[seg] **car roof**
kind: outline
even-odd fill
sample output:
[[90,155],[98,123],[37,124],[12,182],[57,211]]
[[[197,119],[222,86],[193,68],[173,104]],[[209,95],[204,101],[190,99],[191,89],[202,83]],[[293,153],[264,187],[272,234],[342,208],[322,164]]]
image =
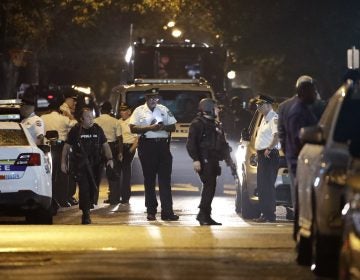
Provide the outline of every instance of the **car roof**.
[[169,91],[174,90],[182,90],[197,91],[201,90],[206,91],[212,91],[211,87],[208,83],[197,80],[187,79],[136,79],[134,84],[126,85],[120,85],[113,88],[113,91],[144,91],[153,88],[159,88],[159,90],[165,90]]
[[9,121],[10,122],[0,122],[0,129],[5,130],[21,130],[22,128],[21,129],[21,124],[17,122],[13,122]]

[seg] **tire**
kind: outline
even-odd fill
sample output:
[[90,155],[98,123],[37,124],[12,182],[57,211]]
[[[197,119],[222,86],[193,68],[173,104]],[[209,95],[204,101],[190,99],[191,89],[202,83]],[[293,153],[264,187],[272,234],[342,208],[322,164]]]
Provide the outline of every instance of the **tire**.
[[296,257],[296,261],[299,265],[306,266],[310,266],[312,261],[312,244],[311,237],[308,238],[303,236],[299,235],[296,247],[297,256]]
[[26,216],[26,222],[29,224],[38,224],[49,225],[53,224],[53,216],[52,211],[53,213],[52,207],[47,208],[49,209],[41,208],[39,208],[35,210],[30,211]]
[[245,219],[251,219],[258,218],[260,215],[260,211],[258,205],[252,204],[250,200],[248,190],[247,192],[246,183],[244,179],[242,186],[241,187],[241,210],[242,218]]
[[339,262],[340,242],[341,242],[340,237],[333,236],[329,236],[321,235],[314,225],[313,230],[313,237],[312,248],[313,252],[312,257],[312,270],[315,275],[322,277],[336,277],[338,272],[337,270]]
[[351,279],[350,269],[351,261],[351,250],[349,247],[349,240],[347,234],[346,236],[341,247],[339,263],[338,279],[341,280]]

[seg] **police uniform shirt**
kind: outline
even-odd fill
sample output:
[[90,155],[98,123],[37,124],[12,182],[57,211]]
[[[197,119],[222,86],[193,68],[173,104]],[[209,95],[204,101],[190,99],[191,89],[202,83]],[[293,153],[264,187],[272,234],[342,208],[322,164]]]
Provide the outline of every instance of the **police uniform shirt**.
[[70,108],[68,104],[64,102],[59,108],[59,110],[65,114],[66,115],[72,116],[73,115]]
[[66,141],[68,134],[69,130],[78,122],[75,120],[70,120],[70,118],[63,115],[58,112],[54,111],[50,112],[52,113],[42,115],[41,117],[44,122],[46,132],[50,130],[54,130],[58,131],[59,139],[61,141]]
[[135,134],[131,133],[129,125],[130,119],[130,118],[125,119],[127,120],[120,119],[119,121],[121,128],[123,140],[124,145],[125,144],[132,144],[136,141],[137,137],[137,134]]
[[94,122],[98,124],[103,130],[108,142],[116,142],[118,137],[122,135],[122,132],[120,124],[118,120],[108,114],[103,114],[96,118],[95,118]]
[[[263,150],[267,148],[269,148],[269,146],[272,142],[274,136],[273,135],[277,133],[278,133],[277,123],[278,119],[278,115],[272,110],[270,111],[269,111],[267,115],[263,117],[261,123],[259,127],[255,141],[255,149],[258,150]],[[281,148],[280,147],[278,143],[275,147],[277,149]]]
[[21,123],[24,124],[30,133],[35,143],[37,143],[37,137],[45,134],[44,123],[42,119],[34,113],[33,113],[27,118],[23,119]]
[[[140,106],[135,109],[130,119],[129,123],[133,125],[148,126],[155,122],[156,123],[163,122],[164,125],[171,125],[176,123],[176,119],[166,106],[159,104],[158,103],[152,112],[149,108],[146,103]],[[145,133],[146,138],[168,138],[168,132],[162,130],[160,131],[149,131]]]

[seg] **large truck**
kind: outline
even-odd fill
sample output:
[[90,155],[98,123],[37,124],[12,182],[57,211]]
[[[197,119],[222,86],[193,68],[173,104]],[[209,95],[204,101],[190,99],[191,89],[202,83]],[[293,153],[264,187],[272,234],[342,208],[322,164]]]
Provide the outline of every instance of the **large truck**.
[[154,44],[145,44],[138,42],[133,44],[131,55],[128,60],[127,80],[132,82],[135,78],[146,79],[193,79],[201,77],[205,79],[211,86],[215,93],[224,93],[226,90],[226,77],[227,51],[223,47],[213,46],[209,46],[204,43],[193,43],[189,41],[185,41],[182,43],[172,43],[158,42]]

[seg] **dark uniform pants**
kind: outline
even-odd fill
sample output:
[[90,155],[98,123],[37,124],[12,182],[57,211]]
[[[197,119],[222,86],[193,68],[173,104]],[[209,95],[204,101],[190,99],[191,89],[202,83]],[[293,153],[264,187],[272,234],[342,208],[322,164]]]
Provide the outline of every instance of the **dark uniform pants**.
[[130,152],[130,147],[131,149],[132,144],[125,144],[124,142],[123,147],[123,159],[121,163],[122,179],[121,188],[120,193],[121,201],[125,203],[129,201],[131,194],[131,183],[132,163],[135,153],[136,152]]
[[[120,177],[116,180],[112,180],[108,178],[109,188],[109,200],[110,204],[116,204],[120,202],[120,187],[121,189],[120,181]],[[118,153],[119,155],[118,146],[116,142],[109,142],[109,145],[112,153],[114,165],[115,170],[120,174],[121,170],[121,163],[118,159]]]
[[93,165],[92,168],[93,178],[91,178],[91,176],[87,170],[84,166],[79,169],[76,173],[76,180],[79,186],[79,208],[84,211],[90,210],[90,209],[94,207],[94,204],[97,204],[98,194],[98,186],[96,185],[97,179],[97,174],[96,173],[99,169],[99,165]]
[[156,197],[155,184],[156,186],[156,175],[158,175],[158,180],[160,197],[162,212],[164,214],[173,214],[172,204],[171,183],[172,161],[172,156],[166,138],[161,138],[159,139],[140,139],[138,149],[138,154],[142,167],[144,179],[145,195],[145,205],[147,208],[147,213],[152,214],[156,214],[158,203]]
[[211,204],[215,194],[216,184],[216,180],[220,170],[219,161],[215,160],[209,160],[205,163],[201,163],[201,171],[199,174],[200,178],[202,182],[203,186],[201,194],[201,199],[199,207],[201,211],[207,214],[211,214]]
[[264,149],[257,152],[258,159],[257,176],[257,185],[259,200],[259,204],[261,213],[268,219],[275,219],[276,217],[275,213],[276,207],[276,199],[275,184],[279,167],[279,152],[277,149],[273,149],[269,155],[269,158],[266,158],[264,154]]

